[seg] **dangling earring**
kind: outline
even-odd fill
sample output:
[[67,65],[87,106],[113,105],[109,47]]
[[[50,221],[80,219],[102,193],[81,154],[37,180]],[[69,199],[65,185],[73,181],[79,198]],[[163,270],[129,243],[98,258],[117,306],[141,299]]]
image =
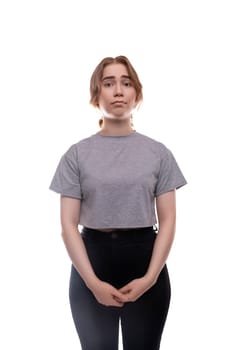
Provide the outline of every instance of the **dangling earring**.
[[99,127],[102,128],[103,126],[103,118],[102,116],[99,120]]

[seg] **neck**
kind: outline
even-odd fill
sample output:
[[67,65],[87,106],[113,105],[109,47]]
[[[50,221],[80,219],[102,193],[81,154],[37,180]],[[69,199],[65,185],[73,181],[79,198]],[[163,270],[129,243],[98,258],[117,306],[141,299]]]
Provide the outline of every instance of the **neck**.
[[129,120],[116,121],[114,120],[107,120],[105,117],[103,120],[103,124],[100,132],[98,133],[102,135],[117,136],[123,136],[128,135],[136,131],[133,129],[131,124]]

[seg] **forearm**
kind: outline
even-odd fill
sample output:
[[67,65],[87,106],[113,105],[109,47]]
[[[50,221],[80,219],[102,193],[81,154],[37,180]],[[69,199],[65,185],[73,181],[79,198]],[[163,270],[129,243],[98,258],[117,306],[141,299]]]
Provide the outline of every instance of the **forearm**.
[[135,301],[155,284],[161,271],[165,264],[174,238],[175,226],[170,220],[162,224],[159,232],[154,244],[153,251],[150,263],[147,272],[143,277],[135,279],[131,281],[119,290],[128,297],[128,301],[134,302]]
[[90,290],[94,284],[98,281],[98,279],[94,272],[87,254],[86,249],[79,231],[76,227],[70,226],[69,228],[63,229],[62,233],[62,237],[67,251],[72,262],[74,266],[79,273],[85,283]]
[[114,287],[110,284],[104,281],[101,281],[96,275],[92,267],[87,253],[86,248],[78,228],[80,216],[81,200],[61,195],[61,215],[62,237],[68,253],[73,264],[86,285],[92,292],[98,302],[104,305],[120,307],[127,301],[127,298]]
[[154,285],[156,282],[160,273],[164,266],[168,257],[174,239],[175,231],[175,226],[174,222],[166,222],[168,223],[161,224],[157,237],[154,244],[153,251],[149,266],[146,274],[145,277],[148,281],[149,284]]

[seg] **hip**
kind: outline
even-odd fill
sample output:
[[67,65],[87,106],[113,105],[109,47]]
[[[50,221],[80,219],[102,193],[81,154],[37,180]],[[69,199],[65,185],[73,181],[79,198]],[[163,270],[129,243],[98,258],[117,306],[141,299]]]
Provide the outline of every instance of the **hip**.
[[156,237],[156,232],[153,227],[149,227],[137,229],[123,230],[125,231],[118,230],[110,232],[104,232],[84,227],[81,234],[86,248],[89,259],[96,274],[99,278],[109,282],[118,287],[127,283],[133,279],[142,277],[146,272],[150,262],[154,244]]

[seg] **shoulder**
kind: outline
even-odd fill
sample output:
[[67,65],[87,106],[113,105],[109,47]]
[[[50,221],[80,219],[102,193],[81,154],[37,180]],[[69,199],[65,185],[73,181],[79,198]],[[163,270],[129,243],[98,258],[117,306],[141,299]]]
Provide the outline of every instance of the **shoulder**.
[[170,151],[169,150],[164,143],[161,142],[156,139],[140,133],[137,133],[139,139],[141,143],[143,143],[148,146],[157,153],[158,152],[162,154],[165,154]]
[[85,149],[89,148],[89,147],[92,142],[93,136],[89,136],[74,143],[69,147],[65,153],[66,156],[77,156],[79,152]]

